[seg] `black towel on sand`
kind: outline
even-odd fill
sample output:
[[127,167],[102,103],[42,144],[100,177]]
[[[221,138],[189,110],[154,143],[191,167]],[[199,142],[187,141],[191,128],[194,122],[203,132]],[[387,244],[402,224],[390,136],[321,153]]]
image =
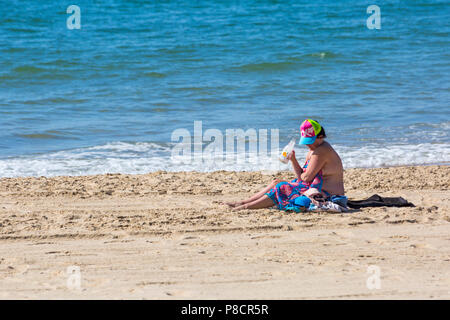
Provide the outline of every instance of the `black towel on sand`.
[[365,207],[380,207],[384,206],[391,207],[414,207],[414,205],[401,197],[382,197],[376,194],[375,194],[370,197],[364,200],[348,200],[347,206],[353,209],[357,209]]

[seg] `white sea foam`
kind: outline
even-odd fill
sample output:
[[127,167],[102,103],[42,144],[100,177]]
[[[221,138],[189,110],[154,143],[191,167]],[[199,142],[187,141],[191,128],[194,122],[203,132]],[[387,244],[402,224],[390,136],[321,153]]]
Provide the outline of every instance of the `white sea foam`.
[[[255,154],[248,154],[246,160],[240,164],[236,161],[228,162],[209,161],[203,162],[174,163],[171,158],[171,144],[164,145],[153,143],[136,143],[116,142],[98,146],[51,153],[42,155],[26,156],[0,159],[0,177],[39,176],[80,175],[86,175],[112,173],[139,174],[161,170],[172,171],[195,171],[206,172],[222,170],[232,171],[287,170],[291,166],[280,163],[276,157],[270,158],[263,158]],[[450,163],[450,144],[446,143],[439,144],[397,145],[352,147],[346,146],[335,146],[343,161],[345,168],[362,167],[372,167],[437,164]],[[308,150],[296,148],[297,157],[300,163]]]
[[356,147],[336,146],[335,148],[341,157],[345,168],[363,167],[365,168],[395,166],[422,165],[450,163],[450,143],[443,143],[441,144],[429,144],[407,145],[366,146],[360,147]]

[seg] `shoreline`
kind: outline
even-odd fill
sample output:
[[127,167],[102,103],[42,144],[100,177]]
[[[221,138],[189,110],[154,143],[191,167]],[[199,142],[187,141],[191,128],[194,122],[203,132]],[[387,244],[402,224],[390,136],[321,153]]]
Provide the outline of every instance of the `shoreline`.
[[[0,182],[2,179],[43,178],[51,179],[49,178],[80,177],[105,176],[111,175],[138,176],[151,174],[174,173],[174,174],[181,173],[207,174],[216,173],[260,173],[264,175],[276,175],[279,173],[287,173],[292,172],[292,169],[289,170],[222,170],[208,171],[186,170],[178,171],[160,170],[152,171],[144,173],[130,173],[112,172],[93,174],[67,175],[58,175],[50,176],[40,175],[42,176],[34,175],[27,176],[7,177],[0,177]],[[369,170],[378,169],[401,168],[424,167],[450,167],[450,162],[445,162],[443,163],[420,164],[416,165],[394,165],[374,167],[358,167],[344,168],[344,172],[350,170],[365,169]]]
[[[417,205],[412,208],[366,208],[345,213],[313,212],[298,214],[271,209],[233,211],[218,203],[250,196],[276,178],[290,179],[294,174],[289,171],[266,174],[259,172],[159,172],[135,175],[111,174],[83,176],[0,178],[0,298],[61,299],[274,299],[333,298],[344,299],[450,298],[449,229],[450,225],[450,166],[413,166],[366,169],[346,169],[344,175],[346,193],[349,198],[360,199],[377,193],[383,196],[400,196]],[[80,266],[83,278],[81,291],[75,292],[66,287],[66,269],[71,266]],[[366,287],[367,269],[370,265],[380,266],[382,274],[381,290],[370,290]]]

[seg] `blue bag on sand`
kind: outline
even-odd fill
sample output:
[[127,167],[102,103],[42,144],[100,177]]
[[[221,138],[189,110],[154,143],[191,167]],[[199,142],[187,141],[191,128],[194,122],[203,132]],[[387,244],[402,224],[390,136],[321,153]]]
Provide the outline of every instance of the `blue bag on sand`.
[[303,196],[303,195],[294,199],[294,204],[297,206],[308,208],[309,208],[311,201],[307,196]]
[[302,195],[290,201],[289,205],[285,206],[285,211],[294,211],[298,213],[308,211],[309,207],[310,207],[311,201],[307,196]]

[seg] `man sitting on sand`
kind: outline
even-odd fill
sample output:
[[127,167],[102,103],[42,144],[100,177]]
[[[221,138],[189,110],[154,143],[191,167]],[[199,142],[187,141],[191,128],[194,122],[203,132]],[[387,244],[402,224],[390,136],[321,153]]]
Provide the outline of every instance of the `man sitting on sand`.
[[257,209],[275,206],[280,210],[284,210],[291,205],[295,198],[300,196],[309,189],[314,188],[322,192],[325,199],[330,199],[334,196],[343,196],[345,192],[343,182],[343,169],[342,162],[339,156],[327,141],[325,141],[326,135],[324,129],[316,120],[306,119],[300,127],[301,134],[300,145],[306,145],[309,149],[303,169],[299,164],[295,156],[295,151],[292,151],[288,158],[292,162],[293,168],[297,178],[290,182],[282,180],[274,180],[265,188],[246,200],[226,203],[235,210],[248,209]]

